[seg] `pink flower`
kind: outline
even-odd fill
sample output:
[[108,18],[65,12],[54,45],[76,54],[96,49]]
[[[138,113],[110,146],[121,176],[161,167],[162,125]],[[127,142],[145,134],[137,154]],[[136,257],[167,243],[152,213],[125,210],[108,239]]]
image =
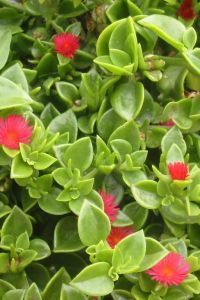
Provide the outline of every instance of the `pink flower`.
[[196,17],[196,14],[194,10],[193,4],[193,0],[184,0],[182,4],[180,6],[178,10],[178,15],[182,17],[183,19],[188,20],[192,19]]
[[109,235],[106,239],[111,248],[113,248],[123,239],[134,232],[133,228],[131,226],[128,226],[124,227],[112,227]]
[[10,149],[19,149],[19,144],[22,143],[26,144],[30,143],[30,139],[32,135],[32,127],[28,125],[28,124],[27,120],[22,117],[24,116],[18,115],[9,115],[8,117],[4,119],[0,119],[0,144]]
[[104,204],[104,212],[106,213],[110,220],[110,222],[114,222],[116,219],[117,215],[119,211],[119,208],[115,201],[115,196],[111,194],[107,193],[102,190],[100,190],[99,193],[103,200]]
[[57,34],[54,38],[55,51],[65,57],[69,58],[73,58],[75,53],[80,47],[79,43],[78,36],[74,35],[70,33],[60,33],[62,34]]
[[171,252],[154,266],[145,272],[152,277],[151,278],[151,279],[156,281],[160,284],[163,284],[166,288],[166,286],[179,285],[187,278],[190,268],[190,265],[186,261],[180,254],[172,252]]
[[188,171],[188,167],[185,163],[181,162],[175,162],[173,163],[169,163],[168,165],[168,169],[172,179],[175,180],[185,180],[188,175],[189,177]]
[[171,119],[170,119],[165,122],[158,123],[160,124],[158,125],[164,126],[171,127],[175,125],[174,121]]

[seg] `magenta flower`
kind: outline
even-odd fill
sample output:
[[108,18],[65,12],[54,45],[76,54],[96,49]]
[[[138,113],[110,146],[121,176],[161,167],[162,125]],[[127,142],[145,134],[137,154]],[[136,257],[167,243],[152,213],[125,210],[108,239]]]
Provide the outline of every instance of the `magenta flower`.
[[172,163],[169,163],[168,166],[168,170],[170,174],[172,179],[175,180],[185,180],[188,175],[189,177],[188,171],[188,167],[185,163],[181,162],[176,162]]
[[62,34],[57,34],[54,38],[55,51],[65,57],[69,58],[73,58],[75,53],[80,47],[79,43],[78,36],[74,35],[70,33],[60,33]]
[[187,277],[189,273],[190,267],[189,263],[187,263],[185,259],[180,254],[172,252],[171,252],[154,266],[145,272],[152,277],[151,278],[151,279],[156,281],[160,284],[163,284],[165,287],[174,285],[176,286],[181,284]]
[[106,213],[110,220],[110,222],[114,222],[116,219],[117,215],[119,211],[119,208],[116,202],[115,201],[115,196],[109,193],[107,193],[102,190],[100,190],[99,193],[103,200],[104,204],[104,212]]
[[123,227],[112,227],[109,235],[106,239],[111,248],[113,248],[123,239],[134,232],[133,228],[130,226],[127,226]]
[[178,10],[178,15],[182,17],[182,18],[186,20],[190,20],[196,17],[196,14],[194,9],[193,0],[184,0],[182,4],[180,6]]
[[18,115],[9,115],[8,117],[4,119],[0,119],[0,144],[10,149],[19,149],[19,144],[22,143],[26,144],[30,143],[30,139],[32,135],[32,127],[28,125],[28,124],[27,120],[22,117],[24,116]]

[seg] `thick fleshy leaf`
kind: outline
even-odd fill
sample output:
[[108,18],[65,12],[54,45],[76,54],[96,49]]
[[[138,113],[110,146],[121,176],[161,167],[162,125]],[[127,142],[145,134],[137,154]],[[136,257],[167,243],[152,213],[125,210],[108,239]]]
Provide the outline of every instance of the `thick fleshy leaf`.
[[23,300],[24,298],[25,290],[19,289],[14,289],[16,290],[12,290],[5,293],[2,299],[3,300],[14,300],[12,299],[19,300]]
[[64,113],[61,114],[56,117],[50,122],[49,127],[48,127],[51,132],[55,133],[59,132],[60,134],[64,133],[69,132],[69,138],[70,142],[74,142],[76,140],[77,136],[77,120],[75,115],[72,110],[69,110]]
[[143,104],[144,98],[144,89],[142,84],[137,82],[131,81],[130,81],[126,83],[118,84],[117,86],[113,91],[111,95],[111,103],[116,113],[126,120],[129,120],[136,117],[139,113]]
[[75,288],[65,284],[63,284],[61,292],[61,296],[60,300],[85,300],[88,298],[83,294],[77,289],[75,289]]
[[141,262],[144,258],[146,249],[146,244],[144,235],[143,231],[139,231],[125,238],[116,245],[114,250],[112,262],[113,266],[117,273],[121,274],[125,274],[133,272],[137,270]]
[[101,296],[106,295],[112,292],[113,288],[114,288],[114,284],[112,280],[108,275],[109,270],[111,266],[107,263],[103,262],[99,262],[89,266],[84,269],[72,280],[70,284],[75,287],[79,289],[82,292],[89,295],[94,296],[92,295]]
[[159,207],[161,204],[161,202],[162,198],[158,195],[157,190],[157,183],[151,180],[146,180],[141,182],[134,184],[136,185],[132,185],[131,190],[134,197],[138,204],[145,208],[151,209],[155,209]]
[[31,233],[32,235],[32,225],[28,217],[29,216],[26,216],[22,210],[16,206],[15,206],[10,214],[5,221],[2,227],[1,234],[2,237],[6,235],[10,235],[14,237],[15,238],[19,237],[18,236],[26,231],[30,237]]
[[138,272],[141,272],[150,268],[158,262],[164,257],[167,255],[168,251],[157,241],[151,238],[146,238],[146,252],[144,258],[141,263],[139,267]]
[[45,300],[53,300],[58,299],[60,298],[61,290],[63,283],[69,283],[70,279],[69,275],[68,274],[64,268],[61,268],[51,279],[46,286],[43,292],[42,293],[42,299]]
[[24,300],[42,300],[42,296],[41,298],[40,292],[36,284],[34,282],[28,289],[25,295],[25,296]]
[[33,172],[33,168],[31,166],[24,162],[20,154],[19,154],[13,159],[11,169],[11,178],[26,178],[31,176]]
[[167,153],[169,150],[172,144],[175,143],[181,150],[184,156],[186,152],[186,145],[181,132],[180,131],[176,126],[174,126],[168,131],[162,140],[161,146],[162,150],[163,153]]
[[10,47],[10,46],[12,35],[10,30],[1,28],[0,33],[0,38],[1,42],[0,49],[0,69],[2,69],[6,63],[9,55]]
[[[174,47],[181,51],[185,48],[182,42],[183,38],[183,35],[185,31],[185,26],[179,21],[174,18],[164,15],[156,15],[156,14],[144,18],[138,22],[140,24],[150,29],[154,32],[161,38],[163,39]],[[176,30],[173,29],[176,28]]]
[[[64,155],[65,164],[68,165],[69,161],[71,161],[71,164],[72,168],[77,168],[81,171],[84,171],[89,168],[92,162],[93,158],[93,149],[91,141],[89,137],[85,137],[85,138],[80,139],[68,147]],[[83,158],[84,156],[84,160]]]
[[125,206],[124,206],[123,210],[129,217],[133,222],[134,225],[133,226],[135,230],[139,230],[144,224],[147,219],[148,215],[148,210],[145,208],[140,206],[137,202],[132,202],[134,203],[130,203]]
[[51,254],[51,251],[48,245],[44,240],[40,239],[36,238],[38,239],[34,239],[30,241],[30,249],[31,249],[37,252],[37,256],[33,259],[35,260],[39,260],[43,259],[47,257]]
[[137,125],[131,120],[120,126],[112,133],[109,139],[109,142],[116,139],[120,139],[124,140],[128,142],[132,145],[132,150],[134,151],[138,150],[140,145],[140,140],[139,131]]
[[69,216],[62,219],[58,222],[55,228],[54,235],[54,252],[72,252],[77,251],[83,248],[84,247],[80,240],[78,232],[77,220],[73,217]]
[[58,94],[62,100],[68,104],[72,105],[74,100],[78,99],[79,96],[78,91],[76,87],[70,83],[66,82],[56,82],[56,88],[58,92]]
[[105,240],[109,233],[110,229],[110,223],[108,218],[106,214],[100,209],[95,205],[92,204],[88,201],[86,199],[81,209],[78,221],[78,230],[80,238],[84,245],[90,246],[91,245],[96,244],[102,240]]
[[25,91],[28,93],[29,91],[28,83],[22,68],[21,67],[18,63],[17,63],[6,69],[2,74],[2,76],[10,80],[18,85]]

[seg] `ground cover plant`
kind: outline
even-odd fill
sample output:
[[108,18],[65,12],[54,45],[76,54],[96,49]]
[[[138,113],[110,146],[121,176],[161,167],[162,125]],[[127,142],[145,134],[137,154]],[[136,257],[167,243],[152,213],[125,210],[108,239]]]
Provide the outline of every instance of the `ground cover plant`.
[[200,2],[188,0],[21,0],[0,0],[0,227],[0,300],[92,300],[102,299],[127,300],[175,300],[200,299],[200,79],[200,24],[199,20]]

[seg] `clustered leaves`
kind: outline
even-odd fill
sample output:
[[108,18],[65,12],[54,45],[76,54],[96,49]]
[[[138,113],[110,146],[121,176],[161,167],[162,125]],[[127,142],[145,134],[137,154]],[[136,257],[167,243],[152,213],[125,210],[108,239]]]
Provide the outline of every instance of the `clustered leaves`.
[[151,0],[34,0],[14,1],[0,0],[0,206],[1,229],[0,242],[0,300],[85,300],[103,299],[170,300],[199,299],[200,291],[200,135],[200,42],[198,34],[200,27],[199,18],[200,4],[195,0]]

